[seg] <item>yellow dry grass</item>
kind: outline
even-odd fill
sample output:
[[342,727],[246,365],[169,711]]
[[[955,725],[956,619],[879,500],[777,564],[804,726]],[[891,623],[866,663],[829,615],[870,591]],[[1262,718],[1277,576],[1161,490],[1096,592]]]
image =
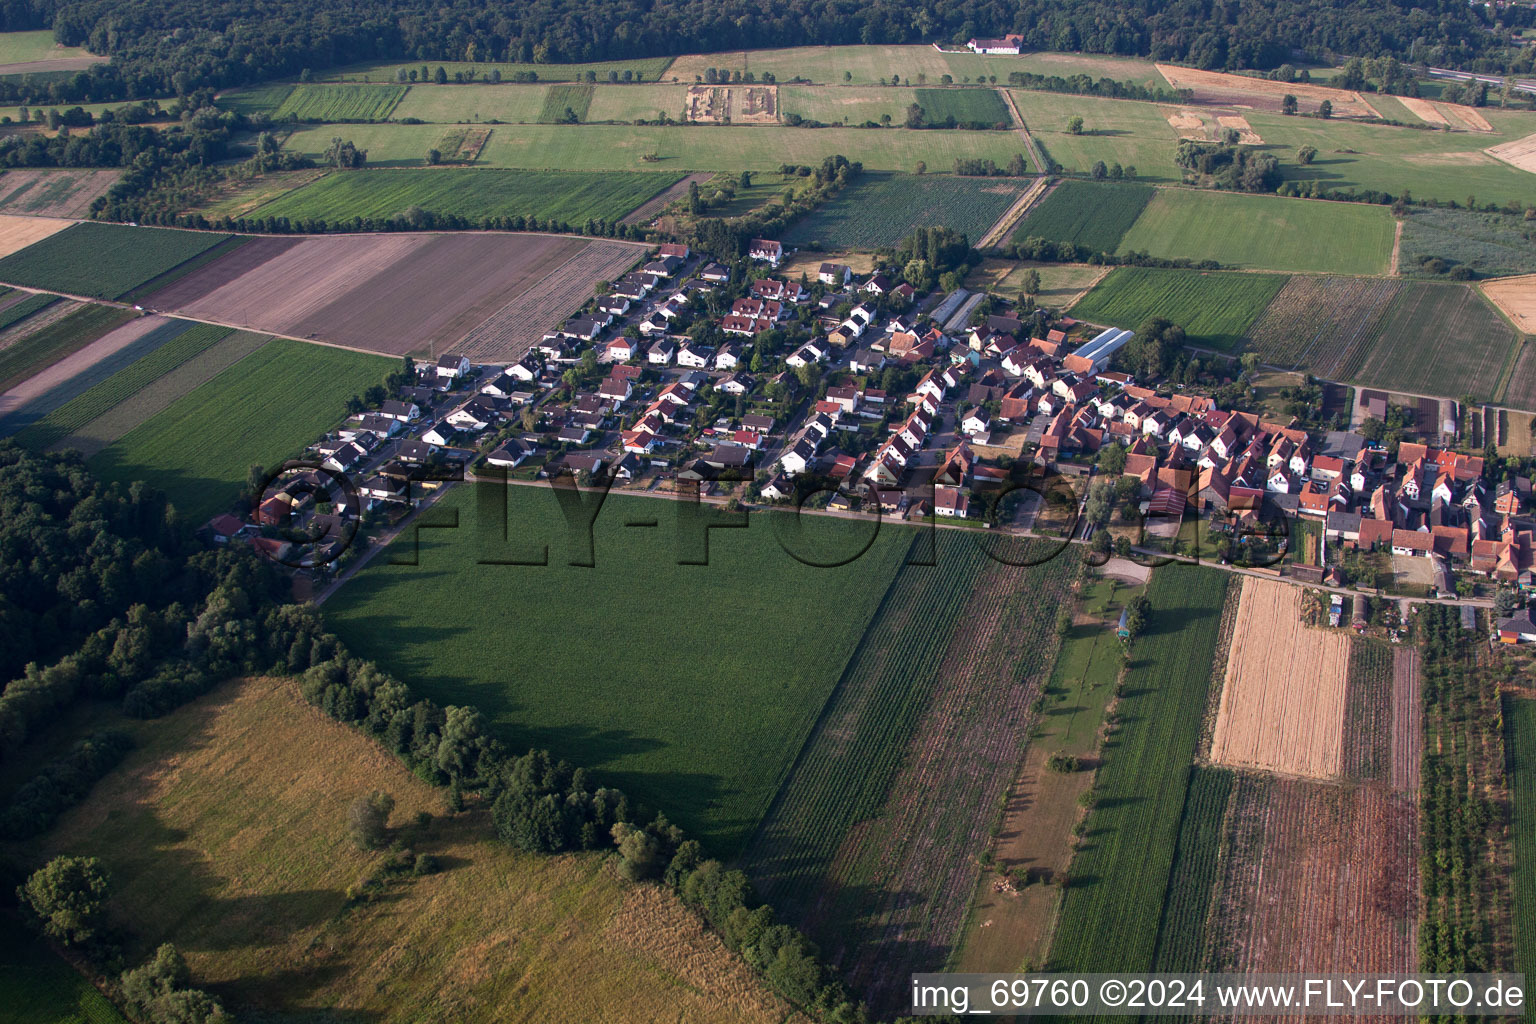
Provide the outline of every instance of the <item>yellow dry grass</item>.
[[[1479,286],[1486,297],[1524,333],[1536,333],[1536,274],[1488,280]],[[1536,161],[1536,150],[1532,150],[1532,159]]]
[[1301,622],[1302,589],[1277,581],[1244,577],[1211,746],[1211,761],[1231,767],[1264,769],[1290,775],[1329,779],[1340,774],[1350,640],[1344,631],[1309,628]]
[[1301,100],[1319,104],[1325,99],[1331,102],[1335,116],[1379,116],[1378,112],[1357,92],[1306,83],[1289,83],[1162,64],[1156,64],[1157,69],[1174,88],[1187,88],[1199,92],[1252,97],[1266,107],[1290,94]]
[[1525,171],[1536,173],[1536,133],[1516,140],[1488,148],[1484,152],[1502,161]]
[[1473,107],[1458,104],[1444,103],[1438,103],[1438,108],[1453,122],[1468,130],[1482,132],[1493,132],[1493,126]]
[[[144,958],[158,942],[173,941],[186,953],[195,976],[241,1008],[263,1013],[317,1013],[382,1022],[520,1021],[779,1022],[791,1011],[664,889],[627,885],[600,855],[533,856],[491,842],[483,810],[443,818],[440,791],[419,781],[374,742],[304,704],[287,681],[256,679],[226,686],[152,726],[138,749],[46,838],[47,851],[101,856],[114,876],[113,915],[135,935],[130,959]],[[381,898],[349,905],[346,887],[378,871],[380,854],[360,852],[346,837],[345,810],[358,793],[386,789],[398,802],[391,823],[398,840],[442,859],[442,873],[389,881]],[[413,823],[419,811],[435,815],[426,825]]]
[[1208,136],[1203,119],[1197,115],[1187,110],[1181,110],[1166,116],[1167,121],[1179,138],[1201,141],[1206,141]]
[[1263,145],[1263,140],[1253,129],[1245,117],[1239,116],[1218,116],[1217,120],[1221,127],[1234,129],[1239,132],[1239,141],[1246,145]]
[[1426,123],[1449,126],[1450,122],[1446,114],[1439,109],[1436,104],[1426,100],[1412,97],[1398,97],[1401,103],[1412,113]]
[[75,222],[65,219],[7,215],[0,215],[0,257],[7,256],[70,226]]

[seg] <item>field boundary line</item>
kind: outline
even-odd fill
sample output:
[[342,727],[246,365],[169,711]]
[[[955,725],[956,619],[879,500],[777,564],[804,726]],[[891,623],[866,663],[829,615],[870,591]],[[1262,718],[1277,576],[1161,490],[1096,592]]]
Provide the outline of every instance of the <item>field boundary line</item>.
[[1400,263],[1400,249],[1404,226],[1404,220],[1396,218],[1393,244],[1390,256],[1388,272],[1388,276],[1395,277],[1400,276],[1399,267]]
[[976,245],[979,250],[998,246],[1009,234],[1032,206],[1048,193],[1051,183],[1049,177],[1042,174],[1013,205],[1008,208]]

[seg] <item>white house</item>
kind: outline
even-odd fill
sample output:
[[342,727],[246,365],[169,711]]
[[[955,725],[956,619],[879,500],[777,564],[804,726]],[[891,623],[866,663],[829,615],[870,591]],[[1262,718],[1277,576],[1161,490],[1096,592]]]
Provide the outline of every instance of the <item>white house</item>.
[[651,346],[648,352],[648,360],[650,364],[665,366],[671,363],[675,352],[675,348],[670,340],[664,338]]
[[436,366],[437,374],[440,378],[457,378],[467,374],[470,368],[470,362],[465,355],[446,354],[438,359]]

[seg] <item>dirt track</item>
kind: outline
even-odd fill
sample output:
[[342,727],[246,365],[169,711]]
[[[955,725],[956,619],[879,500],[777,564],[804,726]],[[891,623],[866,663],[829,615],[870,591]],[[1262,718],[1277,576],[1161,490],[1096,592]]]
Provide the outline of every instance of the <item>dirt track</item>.
[[1341,771],[1350,639],[1346,632],[1305,627],[1300,620],[1302,589],[1276,581],[1244,578],[1211,748],[1212,761],[1229,766],[1265,769],[1286,774],[1322,778],[1336,777]]

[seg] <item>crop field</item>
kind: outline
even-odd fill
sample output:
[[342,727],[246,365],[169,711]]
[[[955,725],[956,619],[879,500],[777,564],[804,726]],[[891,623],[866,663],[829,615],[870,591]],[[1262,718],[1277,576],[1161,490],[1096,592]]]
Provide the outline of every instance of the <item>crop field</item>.
[[1112,184],[1067,180],[1062,182],[1028,212],[1014,233],[1015,242],[1035,237],[1087,247],[1095,251],[1110,253],[1118,251],[1121,239],[1135,222],[1154,194],[1151,186],[1132,184]]
[[1191,772],[1159,931],[1154,962],[1157,972],[1197,972],[1203,969],[1211,899],[1219,873],[1226,815],[1235,775],[1221,768],[1198,766]]
[[1416,207],[1411,209],[1404,223],[1400,252],[1400,268],[1405,275],[1417,272],[1423,258],[1438,257],[1453,265],[1465,265],[1474,269],[1480,277],[1536,273],[1536,224],[1517,215]]
[[1198,745],[1227,583],[1226,573],[1175,566],[1155,571],[1147,589],[1151,610],[1146,632],[1136,642],[1116,711],[1119,719],[1109,737],[1095,783],[1101,799],[1088,816],[1085,838],[1071,864],[1072,885],[1065,891],[1050,964],[1063,970],[1149,971],[1153,967],[1163,907],[1177,847],[1193,757]]
[[517,172],[486,169],[443,168],[427,170],[383,170],[331,173],[309,185],[286,194],[250,213],[255,218],[288,218],[291,222],[320,217],[333,221],[355,218],[382,220],[398,216],[413,206],[437,214],[473,218],[528,216],[580,225],[589,220],[615,221],[677,181],[679,174],[663,172],[593,173],[569,172]]
[[915,91],[915,102],[923,108],[927,123],[943,123],[952,117],[958,123],[979,123],[991,125],[1012,125],[1010,111],[995,88],[920,88]]
[[1119,266],[1072,308],[1073,317],[1093,323],[1136,330],[1148,317],[1160,316],[1183,327],[1192,344],[1226,351],[1237,347],[1246,331],[1286,282],[1285,276],[1270,274],[1243,274]]
[[76,394],[61,396],[51,391],[46,397],[50,400],[25,407],[10,420],[34,418],[17,436],[18,443],[36,450],[46,449],[134,395],[148,385],[203,352],[232,333],[230,329],[185,321],[146,317],[118,328],[119,332],[136,329],[142,337],[118,351],[124,357],[115,373],[111,371],[112,361],[104,360],[91,369],[108,371],[93,382],[83,373],[69,382]]
[[788,245],[803,246],[816,242],[828,249],[868,251],[898,244],[918,228],[943,225],[964,233],[975,244],[1034,179],[994,179],[948,175],[868,173],[792,227],[782,238]]
[[880,123],[887,115],[896,126],[904,124],[908,107],[916,100],[917,90],[904,87],[852,86],[832,87],[797,84],[788,84],[777,87],[782,117],[793,115],[831,125],[839,124],[860,125],[870,122]]
[[[320,72],[319,77],[326,81],[374,83],[379,82],[394,82],[399,70],[420,72],[426,66],[429,75],[435,74],[437,67],[443,67],[450,80],[455,73],[474,72],[480,82],[485,82],[492,71],[499,71],[505,85],[514,75],[532,73],[543,82],[574,82],[583,80],[588,72],[595,74],[600,81],[606,81],[610,71],[621,74],[629,70],[639,81],[656,82],[673,59],[668,57],[616,61],[561,64],[539,63],[528,64],[497,62],[412,61],[350,65]],[[461,84],[449,82],[443,89],[473,88],[476,83]]]
[[406,86],[390,85],[299,84],[294,86],[271,115],[274,121],[339,122],[386,120],[407,91]]
[[7,170],[0,177],[0,214],[36,217],[82,218],[88,215],[91,202],[110,188],[122,176],[117,170],[65,170],[16,168]]
[[1328,379],[1343,379],[1350,374],[1350,367],[1358,368],[1377,336],[1382,318],[1404,285],[1394,280],[1350,277],[1294,276],[1288,281],[1250,328],[1246,350],[1257,353],[1267,365],[1304,370]]
[[21,322],[36,313],[60,301],[59,297],[46,293],[16,293],[10,289],[6,290],[13,293],[6,298],[16,297],[16,301],[8,301],[0,310],[0,330],[6,330]]
[[[70,221],[61,219],[0,214],[0,256],[8,256],[38,241],[72,226]],[[6,179],[0,179],[0,186],[4,185]]]
[[1281,581],[1244,577],[1211,744],[1211,761],[1228,767],[1265,770],[1316,778],[1332,778],[1341,774],[1351,639],[1345,630],[1308,627],[1301,620],[1302,589]]
[[[733,855],[757,825],[800,749],[910,544],[912,533],[898,527],[881,530],[867,553],[840,568],[818,569],[793,560],[779,544],[794,524],[775,513],[753,513],[745,530],[710,530],[707,568],[678,561],[702,556],[702,528],[691,542],[683,532],[684,504],[610,495],[596,520],[592,568],[575,568],[559,503],[546,488],[498,486],[458,487],[436,506],[456,511],[460,528],[404,535],[326,604],[328,622],[359,655],[375,659],[435,701],[475,703],[512,747],[547,746],[683,825],[721,858]],[[821,519],[801,521],[814,543],[856,553],[869,535],[868,525]],[[712,641],[705,654],[676,630],[680,621],[707,622]],[[601,645],[548,643],[555,634],[604,636]],[[808,617],[801,597],[814,585],[823,611]],[[547,550],[548,565],[487,564],[487,560],[538,559]],[[650,532],[624,528],[630,519],[660,523]],[[390,564],[415,550],[417,564]]]
[[0,260],[0,282],[90,297],[114,299],[230,238],[223,234],[85,222],[44,238],[25,249]]
[[1512,391],[1503,398],[1509,404],[1528,398],[1515,392],[1524,382],[1514,382],[1506,389],[1503,382],[1516,355],[1520,337],[1472,287],[1463,284],[1419,283],[1404,287],[1384,313],[1377,336],[1357,367],[1345,367],[1348,378],[1369,386],[1407,393],[1458,397],[1466,393],[1481,401],[1497,401],[1502,390]]
[[0,1001],[0,1021],[4,1024],[127,1024],[126,1020],[90,982],[50,948],[40,937],[11,916],[0,917]]
[[0,392],[8,391],[25,380],[89,344],[132,317],[131,311],[91,304],[83,306],[0,349]]
[[[935,173],[953,168],[955,159],[991,159],[1003,166],[1024,149],[1016,133],[960,130],[910,131],[828,127],[817,131],[774,125],[686,126],[647,126],[590,124],[578,126],[550,125],[497,125],[479,160],[483,166],[548,170],[777,171],[784,164],[819,165],[828,155],[841,154],[871,170],[913,171],[920,161]],[[367,150],[371,167],[423,166],[426,153],[441,137],[440,125],[383,124],[303,126],[291,133],[284,148],[319,160],[334,137],[340,136]]]
[[89,463],[100,478],[126,483],[141,479],[166,492],[183,515],[197,524],[226,508],[243,486],[250,465],[272,466],[302,450],[343,418],[346,398],[382,381],[395,364],[393,360],[284,339],[276,339],[175,402],[95,455]]
[[1527,341],[1521,347],[1513,369],[1509,376],[1501,396],[1501,401],[1514,408],[1529,411],[1536,410],[1536,343]]
[[1387,268],[1395,229],[1389,210],[1381,207],[1175,188],[1159,190],[1121,241],[1121,252],[1145,252],[1158,257],[1216,261],[1226,268],[1327,272],[1353,274],[1382,274]]
[[1362,638],[1351,644],[1341,767],[1344,776],[1355,781],[1390,781],[1402,766],[1394,755],[1393,729],[1395,680],[1394,648],[1379,642]]
[[[972,537],[941,531],[933,538],[935,567],[907,564],[901,569],[746,855],[748,870],[771,901],[813,936],[876,1006],[890,1009],[901,1002],[910,971],[938,969],[957,938],[980,873],[976,861],[999,803],[1015,780],[1020,755],[1054,651],[1052,613],[1078,572],[1077,559],[1065,555],[1028,568],[992,563]],[[1043,545],[1030,541],[1011,544],[1005,558],[1044,554]],[[924,551],[929,537],[919,537],[914,551]]]
[[568,110],[578,122],[585,120],[595,87],[587,84],[568,84],[548,86],[538,119],[538,123],[549,124],[562,123]]
[[1512,881],[1515,954],[1514,970],[1536,975],[1536,700],[1506,697],[1503,702],[1507,771],[1511,792],[1510,818],[1514,852],[1514,876]]
[[1480,290],[1485,297],[1518,328],[1525,333],[1536,333],[1536,273],[1517,277],[1503,278],[1480,285]]
[[[137,964],[168,940],[185,953],[196,983],[215,989],[237,1019],[328,1016],[400,1024],[428,1019],[585,1022],[618,1004],[636,1024],[768,1024],[793,1019],[791,1011],[665,888],[625,884],[602,855],[526,855],[493,840],[485,811],[446,814],[443,791],[421,783],[378,743],[305,705],[290,681],[256,679],[233,682],[156,722],[135,751],[44,839],[45,853],[67,852],[101,857],[113,879],[112,922],[131,936],[124,956]],[[438,858],[444,869],[431,875],[390,879],[380,899],[349,901],[346,890],[361,879],[380,874],[380,853],[360,851],[348,836],[345,811],[355,798],[378,787],[395,798],[389,838]],[[324,948],[325,968],[294,984],[293,965],[309,963]]]
[[[1012,89],[1010,93],[1032,135],[1052,158],[1068,171],[1087,175],[1096,161],[1135,169],[1135,180],[1157,184],[1170,184],[1182,181],[1182,172],[1174,161],[1177,138],[1167,121],[1163,106],[1150,102],[1115,100],[1087,96]],[[1071,117],[1083,117],[1085,127],[1079,135],[1068,130]]]
[[431,123],[470,123],[495,121],[509,123],[536,123],[544,106],[546,96],[553,87],[545,84],[458,84],[452,85],[412,85],[390,115],[396,120],[415,118]]
[[1418,807],[1412,796],[1377,785],[1343,786],[1248,773],[1236,776],[1225,843],[1228,853],[1218,885],[1211,970],[1247,972],[1324,971],[1328,972],[1405,973],[1418,969]]

